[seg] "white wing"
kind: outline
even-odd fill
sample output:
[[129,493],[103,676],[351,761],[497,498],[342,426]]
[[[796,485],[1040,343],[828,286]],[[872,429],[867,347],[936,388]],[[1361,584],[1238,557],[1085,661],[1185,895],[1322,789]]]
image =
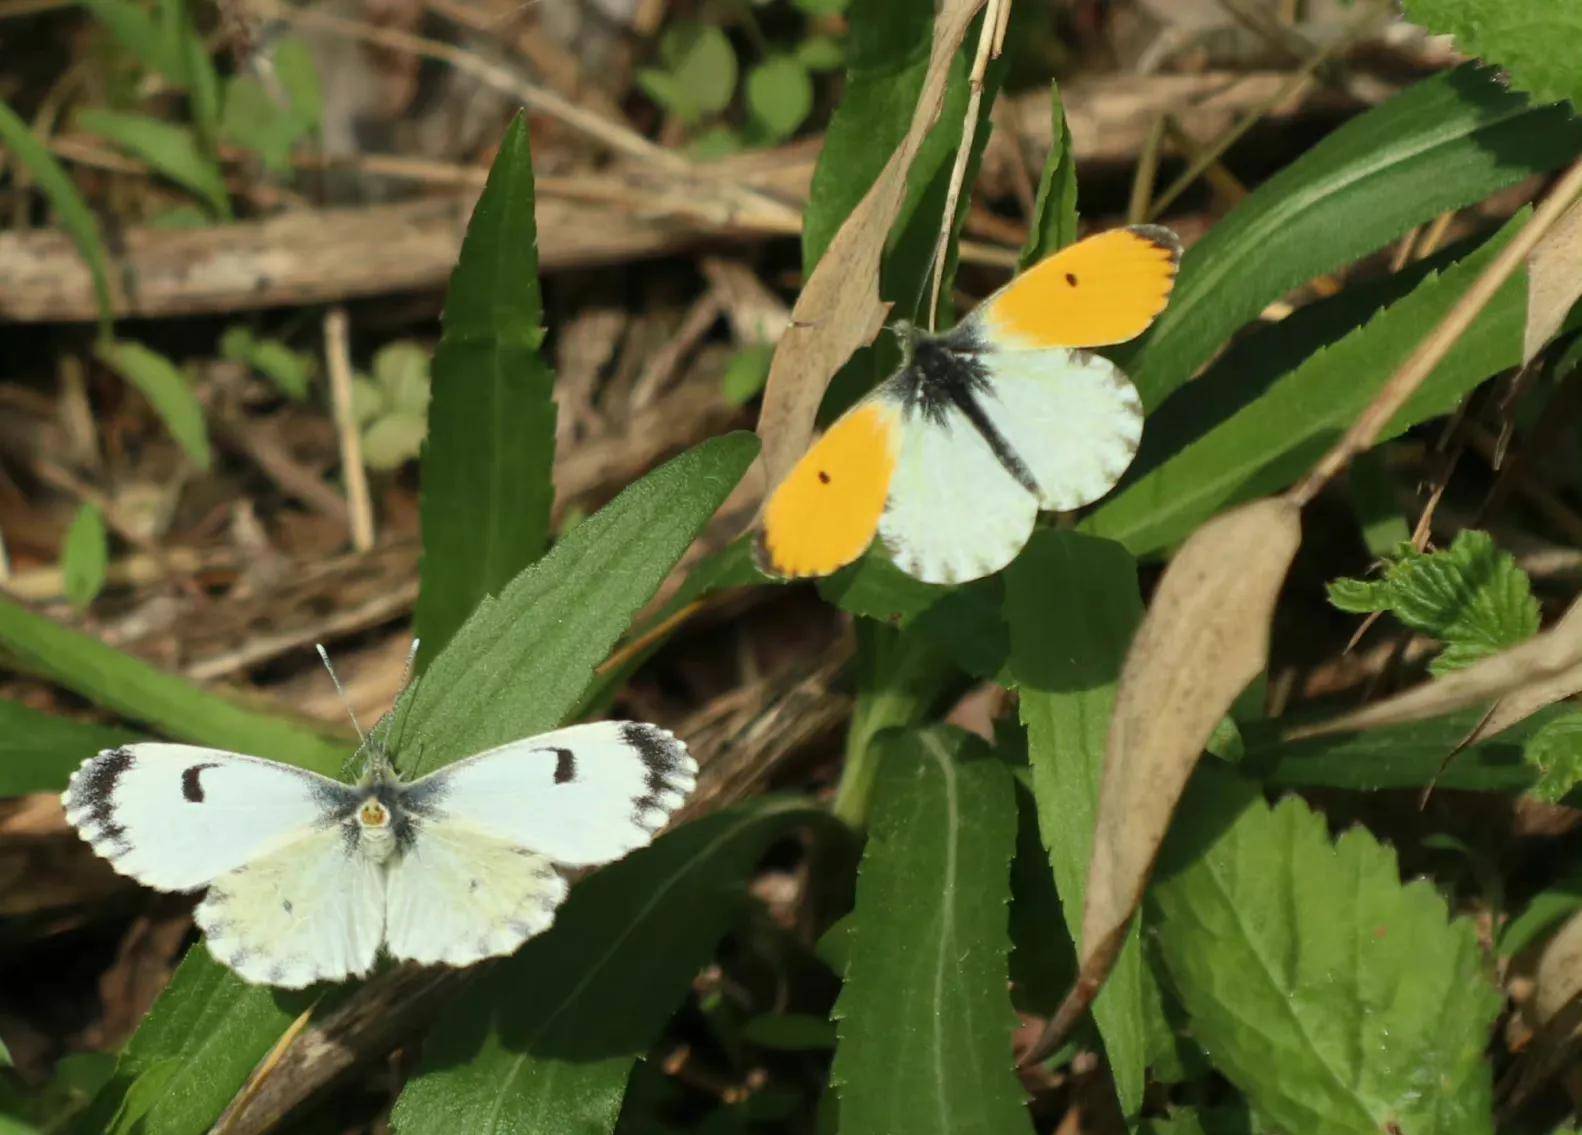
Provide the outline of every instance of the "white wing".
[[139,743],[101,752],[78,768],[62,797],[67,817],[87,842],[117,870],[155,888],[170,891],[191,891],[284,843],[308,833],[327,819],[355,809],[355,793],[348,786],[288,765],[214,749],[166,743]]
[[422,822],[406,851],[389,866],[385,946],[392,957],[427,964],[469,965],[484,958],[512,953],[524,940],[548,928],[568,886],[548,858],[454,821],[432,819]]
[[514,742],[462,760],[403,787],[400,800],[417,827],[413,845],[420,845],[433,828],[452,825],[569,866],[590,866],[607,862],[649,842],[695,785],[696,765],[681,742],[662,728],[638,723],[600,722],[575,726]]
[[367,973],[373,965],[384,933],[386,884],[383,866],[360,852],[346,829],[356,821],[327,822],[215,879],[194,915],[212,955],[250,982],[298,989],[318,981],[334,981]]
[[1040,503],[1048,510],[1070,510],[1089,504],[1106,494],[1119,480],[1137,452],[1143,424],[1142,406],[1134,386],[1119,368],[1101,356],[1084,350],[1055,349],[990,352],[979,356],[990,385],[976,396],[990,422],[1026,465],[1038,487]]
[[952,406],[938,420],[917,409],[910,413],[902,427],[901,451],[878,532],[892,560],[909,575],[929,583],[959,583],[991,574],[1011,561],[1030,537],[1038,510],[1038,500],[1014,478],[963,412]]

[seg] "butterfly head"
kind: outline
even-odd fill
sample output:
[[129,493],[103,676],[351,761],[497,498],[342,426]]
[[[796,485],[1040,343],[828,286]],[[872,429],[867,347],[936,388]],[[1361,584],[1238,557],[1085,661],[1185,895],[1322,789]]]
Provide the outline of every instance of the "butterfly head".
[[925,332],[910,321],[902,318],[891,323],[889,328],[896,337],[901,351],[901,369],[911,367],[919,340],[925,336]]

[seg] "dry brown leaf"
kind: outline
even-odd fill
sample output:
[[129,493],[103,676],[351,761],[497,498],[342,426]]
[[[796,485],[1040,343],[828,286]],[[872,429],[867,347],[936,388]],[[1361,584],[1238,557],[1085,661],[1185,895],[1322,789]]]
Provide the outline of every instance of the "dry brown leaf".
[[1119,684],[1105,760],[1083,918],[1082,965],[1078,983],[1048,1027],[1040,1049],[1057,1042],[1096,996],[1117,956],[1177,804],[1205,744],[1238,695],[1266,665],[1274,604],[1301,539],[1299,507],[1282,497],[1249,503],[1212,519],[1192,535],[1169,564],[1128,653]]
[[1417,721],[1493,700],[1497,704],[1458,749],[1499,732],[1549,704],[1582,688],[1582,599],[1578,599],[1552,628],[1511,649],[1488,657],[1468,667],[1324,723],[1292,730],[1284,736],[1291,740]]
[[1542,949],[1535,971],[1531,1009],[1539,1025],[1545,1024],[1582,992],[1582,910],[1570,918]]
[[805,285],[792,310],[791,323],[775,352],[764,394],[757,430],[763,444],[757,483],[762,492],[779,483],[811,441],[817,409],[830,379],[854,352],[878,335],[889,309],[878,294],[881,257],[889,234],[903,201],[907,176],[922,140],[939,116],[951,62],[983,0],[945,0],[936,18],[930,60],[910,129],[862,200],[843,223]]
[[1582,201],[1572,205],[1528,255],[1528,308],[1525,328],[1522,360],[1524,367],[1558,331],[1572,307],[1582,295]]

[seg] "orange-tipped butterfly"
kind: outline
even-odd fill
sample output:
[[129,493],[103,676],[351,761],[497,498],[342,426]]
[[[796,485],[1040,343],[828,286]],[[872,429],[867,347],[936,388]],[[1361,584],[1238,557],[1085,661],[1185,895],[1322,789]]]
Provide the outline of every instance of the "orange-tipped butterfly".
[[1125,342],[1144,331],[1165,306],[1174,282],[1181,244],[1170,230],[1155,226],[1133,226],[1092,236],[1044,259],[991,296],[953,329],[937,337],[898,323],[904,359],[898,371],[843,415],[804,455],[766,502],[759,554],[764,569],[785,577],[824,576],[856,560],[877,535],[898,567],[926,583],[957,583],[992,574],[1008,564],[1027,542],[1039,510],[1071,510],[1095,501],[1115,486],[1136,453],[1142,429],[1142,405],[1130,380],[1109,360],[1083,349]]

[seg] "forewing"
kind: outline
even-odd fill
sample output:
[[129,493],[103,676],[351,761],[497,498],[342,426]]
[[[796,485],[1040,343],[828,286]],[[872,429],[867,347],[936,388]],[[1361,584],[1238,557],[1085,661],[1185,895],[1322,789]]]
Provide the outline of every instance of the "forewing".
[[447,823],[543,856],[565,866],[589,866],[607,862],[648,843],[695,786],[696,766],[683,744],[667,731],[651,725],[623,722],[601,722],[574,726],[515,742],[454,763],[403,788],[402,805],[414,819],[414,843],[421,843],[427,831]]
[[880,522],[880,536],[890,557],[907,574],[929,583],[959,583],[991,574],[1009,564],[1031,535],[1039,502],[1013,475],[962,410],[949,405],[933,415],[919,410],[909,414],[902,430],[901,452],[886,508]]
[[993,427],[1022,461],[1037,485],[1040,504],[1046,509],[1069,510],[1094,502],[1114,487],[1136,454],[1143,427],[1143,411],[1137,392],[1125,375],[1111,361],[1088,351],[1057,349],[989,353],[978,357],[990,383],[976,398]]
[[1166,304],[1173,287],[1181,251],[1179,240],[1168,228],[1146,225],[1112,230],[1086,238],[1038,262],[978,306],[964,326],[976,328],[997,346],[1010,349],[1105,346],[1130,340],[1147,328]]
[[62,796],[68,819],[90,845],[119,871],[155,888],[172,891],[192,891],[263,853],[316,827],[326,817],[344,813],[355,805],[350,787],[291,766],[244,755],[200,747],[150,741],[103,751],[79,766]]
[[386,881],[383,867],[359,851],[344,824],[330,821],[216,879],[194,913],[212,955],[249,982],[291,988],[363,975],[372,968],[384,934]]
[[386,948],[392,957],[426,964],[469,965],[484,958],[511,953],[528,938],[548,929],[568,887],[548,858],[452,820],[430,820],[420,823],[407,849],[389,868],[386,922]]
[[898,453],[901,410],[889,389],[882,387],[841,416],[800,460],[767,500],[759,549],[760,564],[767,572],[789,578],[826,575],[856,560],[870,544],[876,532],[894,472]]

